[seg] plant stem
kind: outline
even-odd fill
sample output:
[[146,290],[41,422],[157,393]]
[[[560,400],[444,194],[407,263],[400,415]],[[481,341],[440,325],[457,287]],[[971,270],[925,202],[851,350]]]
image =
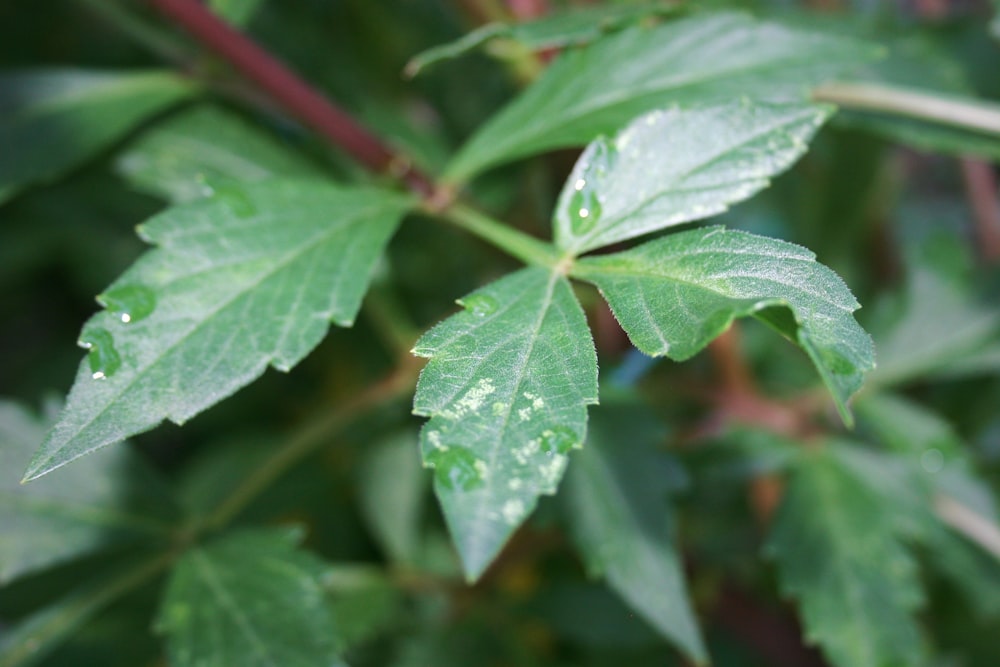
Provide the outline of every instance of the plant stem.
[[213,512],[195,527],[195,534],[201,534],[224,527],[261,493],[294,466],[323,446],[329,443],[333,436],[368,410],[412,391],[421,363],[408,355],[401,360],[396,370],[381,382],[370,387],[362,393],[316,420],[306,425],[276,450],[268,459],[241,482],[216,508]]
[[434,188],[429,179],[413,166],[409,159],[393,150],[295,74],[286,66],[243,34],[229,26],[196,0],[147,0],[150,4],[175,23],[185,29],[200,43],[218,55],[265,92],[286,111],[348,153],[366,167],[377,172],[388,173],[401,179],[414,191],[424,196],[432,195]]
[[556,267],[562,258],[557,250],[551,245],[533,237],[464,205],[456,204],[444,211],[443,216],[450,222],[478,236],[503,250],[512,256],[528,264],[549,267]]
[[997,180],[991,164],[980,159],[966,157],[960,160],[968,198],[972,210],[979,251],[984,260],[991,264],[1000,262],[1000,201],[997,190]]
[[172,36],[150,25],[145,21],[135,16],[132,11],[124,9],[114,0],[78,0],[91,11],[123,32],[127,34],[156,54],[168,61],[184,66],[190,65],[189,54],[182,44]]
[[891,113],[966,129],[1000,135],[1000,105],[981,101],[961,99],[939,95],[932,95],[901,87],[862,83],[831,83],[820,86],[813,91],[812,97],[815,101],[832,103],[850,109]]

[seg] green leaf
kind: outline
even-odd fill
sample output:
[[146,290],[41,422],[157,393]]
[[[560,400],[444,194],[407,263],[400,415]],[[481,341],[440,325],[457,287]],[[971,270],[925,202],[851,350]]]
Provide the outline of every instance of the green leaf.
[[813,105],[753,103],[746,99],[715,106],[650,112],[636,119],[613,140],[602,137],[592,142],[582,154],[561,193],[554,217],[555,237],[560,248],[576,254],[725,211],[730,204],[747,199],[769,184],[769,178],[784,170],[805,152],[807,143],[830,111]]
[[707,654],[689,600],[679,556],[676,549],[666,499],[670,491],[670,463],[656,447],[663,434],[659,424],[651,418],[648,409],[626,403],[609,405],[605,403],[592,417],[586,447],[577,455],[567,477],[568,519],[590,574],[606,576],[609,584],[634,609],[666,638],[675,643],[691,659],[699,663],[707,663]]
[[649,17],[666,15],[678,11],[677,5],[660,2],[647,2],[619,5],[606,5],[557,11],[536,20],[520,23],[493,22],[485,25],[452,42],[434,47],[420,53],[411,59],[406,67],[406,75],[415,76],[425,69],[442,61],[456,58],[488,44],[488,51],[511,51],[519,47],[524,50],[537,51],[587,43],[599,38],[604,34],[615,31]]
[[0,72],[0,178],[0,203],[28,184],[50,179],[92,157],[122,137],[141,121],[181,100],[192,93],[193,85],[172,74],[158,71],[118,72],[72,69],[41,69]]
[[170,557],[161,553],[130,557],[126,560],[112,558],[111,565],[105,564],[99,572],[88,572],[88,579],[52,604],[28,616],[15,625],[4,629],[0,636],[0,667],[28,667],[42,661],[74,634],[79,628],[113,602],[154,577],[169,565]]
[[415,434],[407,432],[374,444],[367,449],[361,466],[359,491],[362,511],[377,540],[389,557],[400,563],[414,563],[419,550],[420,524],[427,488],[426,474],[420,465],[419,444]]
[[341,326],[351,326],[380,253],[412,200],[384,190],[335,187],[309,182],[275,181],[240,189],[232,189],[207,200],[169,209],[141,226],[140,235],[159,247],[147,253],[98,298],[108,308],[89,319],[79,340],[91,351],[81,366],[61,418],[43,442],[25,476],[33,479],[89,452],[151,428],[166,418],[180,424],[260,376],[269,365],[287,372],[324,338],[331,320]]
[[0,535],[0,586],[26,574],[124,542],[168,538],[171,520],[177,518],[177,509],[164,487],[134,454],[128,446],[101,453],[62,473],[29,485],[19,485],[17,475],[27,464],[51,423],[50,419],[40,420],[16,403],[0,400]]
[[176,563],[158,615],[157,628],[165,636],[170,664],[176,667],[274,667],[308,667],[340,665],[338,650],[340,643],[337,626],[329,607],[322,581],[327,565],[310,554],[296,549],[297,535],[288,531],[247,531],[226,536],[205,546],[191,549]]
[[317,167],[235,114],[213,106],[201,106],[172,116],[151,128],[129,144],[116,161],[117,170],[137,189],[177,203],[189,201],[211,195],[215,190],[278,177],[287,178],[321,177],[322,173]]
[[264,0],[209,0],[209,5],[212,10],[233,25],[239,27],[246,26],[252,19],[262,4]]
[[569,450],[582,446],[587,420],[586,406],[597,402],[597,370],[595,350],[584,315],[565,277],[541,268],[526,268],[479,290],[459,301],[466,309],[436,326],[419,340],[413,353],[431,358],[420,377],[414,402],[414,414],[432,417],[421,432],[421,447],[426,466],[434,468],[436,492],[470,581],[479,577],[517,527],[529,516],[540,494],[553,494],[567,466]]
[[729,327],[734,318],[753,315],[805,349],[831,392],[845,423],[853,421],[846,406],[849,397],[860,388],[865,373],[874,367],[874,351],[871,339],[851,315],[859,307],[848,289],[833,271],[815,261],[815,254],[793,244],[716,226],[676,233],[621,253],[580,259],[571,274],[597,285],[635,346],[649,355],[666,355],[675,360],[687,360]]
[[824,451],[806,453],[792,474],[766,550],[775,561],[783,591],[798,600],[808,641],[819,643],[830,662],[839,667],[884,667],[922,664],[922,640],[912,614],[923,600],[914,559],[896,537],[892,513],[887,510],[882,499],[841,465],[836,456]]
[[654,27],[634,27],[602,39],[586,48],[565,52],[536,82],[474,135],[445,171],[447,180],[464,181],[485,168],[555,148],[584,145],[600,134],[612,135],[639,114],[672,105],[704,105],[748,96],[754,99],[783,100],[801,99],[809,88],[874,57],[879,52],[864,43],[758,21],[744,14],[724,12],[691,17]]

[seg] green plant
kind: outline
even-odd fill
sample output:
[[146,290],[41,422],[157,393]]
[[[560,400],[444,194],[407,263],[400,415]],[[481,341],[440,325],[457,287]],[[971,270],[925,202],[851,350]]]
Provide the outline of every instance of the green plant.
[[[65,21],[102,19],[75,54],[97,62],[144,64],[145,54],[95,50],[122,31],[177,70],[43,67],[0,73],[0,199],[5,223],[0,276],[11,288],[0,307],[12,315],[0,372],[15,400],[0,403],[0,664],[273,665],[668,664],[869,666],[991,664],[1000,658],[984,628],[1000,614],[1000,533],[995,505],[1000,353],[995,264],[1000,255],[996,182],[988,160],[1000,158],[1000,106],[974,94],[1000,90],[983,6],[945,26],[904,27],[898,13],[820,15],[659,3],[433,2],[264,3],[257,0],[150,0],[147,7],[89,0],[59,9]],[[78,321],[81,295],[101,291],[78,340],[87,351],[64,403],[49,399],[40,413],[26,406],[74,363],[61,348]],[[52,59],[45,46],[6,27],[12,64]],[[307,84],[238,30],[242,26],[310,76]],[[459,15],[488,24],[453,43],[414,53],[457,34]],[[828,265],[837,269],[872,311],[861,328],[853,292]],[[974,212],[966,213],[956,174],[964,175]],[[443,516],[425,506],[431,484]],[[125,227],[140,221],[141,249]]]

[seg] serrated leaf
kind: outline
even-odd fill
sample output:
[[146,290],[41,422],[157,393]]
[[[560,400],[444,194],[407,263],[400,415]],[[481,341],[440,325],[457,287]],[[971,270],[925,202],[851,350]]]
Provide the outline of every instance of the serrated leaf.
[[754,315],[806,350],[832,394],[845,423],[853,421],[847,408],[848,398],[860,388],[865,373],[874,367],[874,348],[870,337],[851,315],[859,306],[846,286],[834,272],[815,261],[814,253],[793,244],[716,226],[676,233],[620,253],[579,259],[571,274],[597,285],[635,346],[649,355],[666,355],[675,360],[687,360],[729,327],[734,318]]
[[327,566],[317,558],[296,548],[297,537],[287,531],[248,531],[225,536],[207,545],[192,548],[176,563],[158,614],[157,629],[166,636],[167,653],[173,667],[275,667],[308,667],[340,665],[338,650],[340,643],[336,622],[331,613],[322,582]]
[[600,134],[612,135],[640,113],[673,105],[710,104],[746,96],[759,100],[801,100],[809,88],[878,55],[875,49],[863,43],[759,21],[740,13],[723,12],[691,17],[659,26],[630,28],[600,40],[585,48],[564,53],[532,86],[480,129],[456,156],[446,171],[447,180],[462,181],[490,166],[554,148],[584,145]]
[[343,327],[352,324],[378,257],[411,202],[408,197],[376,189],[342,188],[308,182],[274,181],[227,191],[207,200],[169,209],[141,226],[142,236],[159,247],[148,252],[98,298],[108,307],[86,323],[80,341],[91,350],[80,369],[63,413],[30,464],[25,478],[33,479],[87,453],[153,427],[166,418],[180,424],[260,376],[269,365],[286,372],[314,348],[328,332],[330,320]]
[[922,664],[922,640],[912,614],[923,600],[914,559],[896,537],[892,513],[887,510],[883,500],[842,466],[835,456],[822,451],[806,453],[792,474],[767,546],[768,554],[775,560],[784,593],[797,599],[808,641],[818,643],[831,663],[840,667],[897,667]]
[[530,515],[540,494],[553,494],[565,470],[570,450],[581,446],[586,433],[587,405],[597,402],[597,359],[584,315],[565,276],[535,267],[518,271],[471,294],[460,301],[466,309],[439,324],[419,340],[413,353],[432,358],[421,374],[414,402],[414,414],[432,417],[420,433],[424,463],[435,471],[435,489],[469,581],[478,578],[513,532]]
[[697,663],[706,663],[707,655],[688,596],[679,556],[674,546],[674,538],[666,502],[670,489],[670,462],[654,447],[662,435],[658,422],[652,419],[648,410],[626,404],[605,404],[592,415],[586,446],[576,457],[567,477],[568,519],[590,573],[605,576],[610,586],[649,623]]
[[0,74],[0,175],[0,203],[29,183],[50,179],[90,158],[123,136],[141,121],[188,96],[194,89],[190,83],[170,73],[158,71],[122,72],[51,68],[47,69],[10,71]]
[[748,198],[769,184],[769,178],[784,170],[805,152],[807,143],[829,113],[829,109],[801,103],[785,104],[753,103],[747,100],[691,109],[672,108],[639,116],[613,140],[601,137],[590,144],[580,157],[560,195],[554,218],[555,239],[560,248],[575,254],[724,212],[730,205]]
[[450,43],[440,45],[424,51],[413,57],[406,66],[407,76],[414,76],[431,66],[445,60],[454,59],[493,42],[503,40],[516,43],[520,48],[536,51],[586,43],[645,18],[673,13],[678,10],[677,5],[663,2],[646,2],[620,5],[606,5],[557,11],[535,20],[521,23],[511,23],[494,22],[483,26]]
[[152,472],[126,447],[109,450],[53,477],[28,485],[18,484],[18,474],[29,461],[52,421],[39,419],[17,404],[0,400],[0,536],[0,586],[26,574],[125,542],[167,539],[172,522],[178,515],[176,506]]
[[414,563],[418,553],[420,533],[420,522],[428,487],[427,475],[420,465],[419,443],[415,433],[406,432],[376,443],[366,450],[360,472],[360,497],[362,513],[379,543],[390,558],[399,563]]
[[275,178],[315,178],[323,176],[317,167],[234,113],[212,106],[200,106],[172,116],[146,131],[129,144],[116,161],[117,170],[137,189],[178,203],[210,196],[215,190]]

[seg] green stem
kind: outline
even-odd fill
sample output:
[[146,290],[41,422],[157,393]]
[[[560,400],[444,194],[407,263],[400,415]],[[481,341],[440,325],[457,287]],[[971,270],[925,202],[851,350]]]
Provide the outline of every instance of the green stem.
[[137,17],[132,10],[125,9],[113,0],[77,0],[83,5],[119,30],[128,35],[162,58],[185,67],[192,63],[192,55],[183,43],[166,32],[152,26],[148,22]]
[[478,236],[527,264],[550,267],[556,267],[562,258],[555,247],[496,220],[467,206],[457,204],[444,211],[443,215],[449,222]]
[[981,101],[931,94],[900,87],[862,83],[833,83],[822,85],[813,91],[812,98],[816,101],[833,103],[843,108],[890,113],[965,129],[1000,135],[1000,105]]

